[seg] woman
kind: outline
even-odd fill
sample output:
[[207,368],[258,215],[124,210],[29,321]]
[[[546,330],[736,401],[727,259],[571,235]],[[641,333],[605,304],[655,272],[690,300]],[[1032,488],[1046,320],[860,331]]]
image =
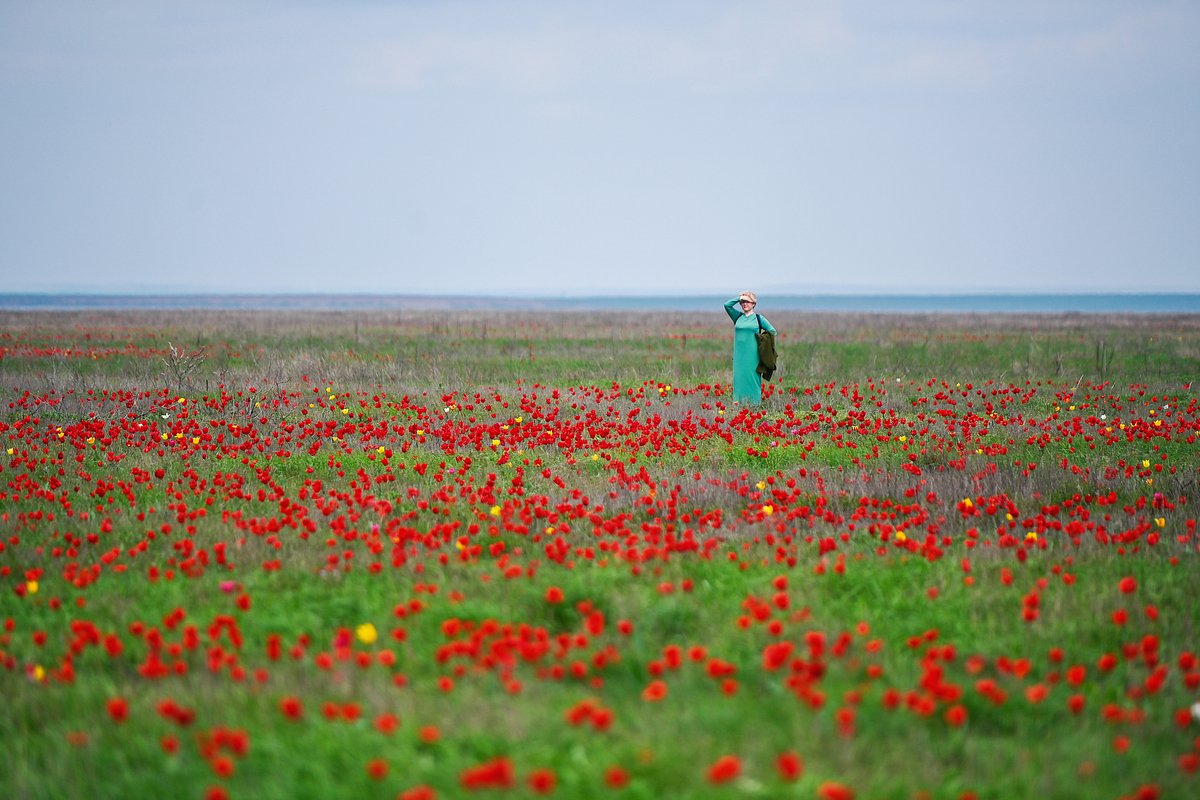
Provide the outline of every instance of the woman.
[[756,295],[752,292],[742,292],[738,297],[727,301],[723,306],[734,323],[733,370],[733,391],[735,403],[760,404],[762,391],[762,378],[758,372],[759,358],[757,335],[761,329],[775,334],[776,330],[767,320],[756,313]]

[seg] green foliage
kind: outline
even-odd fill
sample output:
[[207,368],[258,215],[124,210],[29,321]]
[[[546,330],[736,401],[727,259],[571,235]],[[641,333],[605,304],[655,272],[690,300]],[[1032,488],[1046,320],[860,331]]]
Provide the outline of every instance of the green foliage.
[[[1,464],[5,492],[0,690],[5,698],[0,795],[31,798],[197,796],[218,785],[235,797],[392,797],[420,783],[457,798],[464,771],[493,758],[510,757],[522,797],[533,769],[553,770],[559,797],[813,797],[826,780],[852,785],[860,797],[1115,797],[1154,781],[1164,796],[1189,796],[1196,784],[1178,758],[1194,751],[1195,724],[1177,716],[1196,700],[1181,661],[1195,651],[1197,450],[1189,429],[1200,333],[1191,318],[1052,319],[774,315],[785,371],[760,409],[735,409],[727,400],[728,330],[686,315],[219,315],[165,319],[130,314],[101,329],[25,316],[1,365],[11,409],[2,417],[12,452]],[[235,438],[234,423],[274,437],[271,445],[232,452],[187,443],[210,434]],[[249,742],[228,776],[216,774],[212,737],[233,731]],[[162,358],[169,341],[207,354],[202,365],[164,381]],[[741,758],[742,776],[722,786],[706,781],[705,768],[727,753]],[[803,756],[805,772],[794,784],[777,776],[774,759],[787,750]],[[612,712],[606,728],[567,720],[587,702]],[[540,440],[536,430],[567,422],[581,426],[579,439]],[[124,425],[153,424],[149,449],[128,445]],[[280,438],[315,421],[332,425],[301,446]],[[468,423],[488,428],[468,445],[444,447]],[[995,496],[999,507],[971,516],[955,504]],[[786,664],[764,666],[769,647],[792,644]],[[128,701],[128,718],[116,722],[105,705],[115,697]],[[96,393],[140,390],[112,406],[95,402]],[[604,785],[611,766],[629,773],[624,790]],[[168,674],[144,675],[150,654],[160,652]],[[97,430],[59,438],[54,428],[87,423]],[[919,707],[931,687],[959,695]],[[192,711],[186,723],[170,717],[164,703]],[[1157,665],[1169,667],[1167,681],[1149,692]],[[304,705],[296,720],[280,708],[291,697]],[[376,758],[389,768],[377,781],[366,768]],[[1005,695],[998,703],[978,688],[984,680]],[[45,438],[20,435],[34,417]],[[961,726],[946,717],[956,704],[966,712]],[[380,716],[395,715],[395,731],[380,731]],[[1087,673],[1076,687],[1066,677],[1076,665]],[[1074,535],[1068,524],[1101,521]],[[133,501],[114,486],[133,481]]]

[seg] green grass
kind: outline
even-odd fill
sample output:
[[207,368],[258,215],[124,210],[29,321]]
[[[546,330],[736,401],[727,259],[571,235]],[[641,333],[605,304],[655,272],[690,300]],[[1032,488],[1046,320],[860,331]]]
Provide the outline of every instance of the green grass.
[[[1196,727],[1175,720],[1196,699],[1179,661],[1197,642],[1195,508],[1200,457],[1189,434],[1200,328],[1191,318],[1045,320],[774,315],[786,367],[761,410],[736,409],[722,390],[729,364],[726,326],[679,315],[452,315],[435,321],[463,341],[447,355],[427,317],[240,315],[162,319],[132,315],[85,331],[113,353],[92,359],[14,354],[0,362],[8,444],[19,452],[0,461],[5,530],[0,558],[1,737],[8,743],[0,795],[25,798],[200,797],[215,786],[235,797],[392,797],[420,783],[459,798],[463,770],[495,757],[511,757],[520,785],[535,768],[553,769],[559,797],[813,797],[826,780],[852,785],[859,797],[1120,797],[1156,781],[1164,797],[1191,796],[1196,780],[1177,760],[1194,749]],[[18,422],[36,414],[43,429],[91,418],[115,426],[130,410],[86,392],[143,389],[135,414],[184,395],[194,427],[165,455],[112,445],[125,459],[109,463],[96,443],[79,463],[69,442],[16,434]],[[228,421],[298,438],[310,420],[372,424],[374,433],[299,438],[236,455],[188,448],[192,436],[225,431]],[[1088,447],[1077,432],[1026,440],[1080,416],[1149,422],[1166,404],[1177,410],[1167,435]],[[1029,549],[1000,546],[999,528],[1022,540],[1042,506],[1114,492],[1116,504],[1083,503],[1092,527],[1077,536],[1050,529]],[[28,347],[78,345],[84,326],[30,314],[11,326]],[[123,352],[164,348],[168,341],[209,350],[203,368],[176,386],[160,359]],[[996,425],[974,438],[936,439],[967,414],[967,401],[1037,424]],[[250,747],[224,778],[204,758],[204,742],[220,729],[244,731]],[[596,429],[578,449],[523,435],[577,417]],[[962,692],[925,715],[907,707],[936,663],[942,684]],[[956,502],[1001,493],[1021,509],[1011,529],[1004,513],[961,518]],[[488,429],[478,443],[445,451],[434,431],[474,417]],[[608,730],[568,724],[566,712],[587,700],[613,712]],[[250,526],[283,516],[277,491],[315,526],[253,532]],[[130,481],[134,468],[166,474],[135,485],[133,507],[118,488],[93,496],[97,478]],[[151,627],[162,636],[162,659],[184,673],[144,678]],[[725,753],[742,758],[742,777],[715,787],[704,769]],[[821,664],[806,699],[786,682],[794,659]],[[1152,674],[1143,649],[1153,640],[1168,677],[1159,691],[1133,696]],[[689,529],[712,549],[662,555],[665,537]],[[787,750],[804,757],[804,776],[788,784],[775,774],[774,757]],[[71,683],[53,676],[88,625],[101,641],[76,643]],[[764,668],[764,648],[792,641],[788,666]],[[184,727],[158,713],[167,699],[196,713]],[[1127,547],[1097,542],[1097,524],[1111,537],[1146,526]],[[604,786],[604,771],[619,764],[631,779],[622,791]],[[104,707],[115,696],[129,700],[129,719],[115,724]],[[246,499],[215,485],[217,473],[244,478]],[[653,450],[639,438],[646,429],[685,446]],[[300,721],[283,716],[279,701],[293,695],[305,704]],[[324,718],[323,704],[359,709],[358,720]],[[997,706],[975,688],[988,679],[1008,696]],[[377,782],[365,770],[370,759],[385,759],[389,774]],[[24,392],[66,399],[30,410]],[[1145,719],[1106,721],[1106,703]],[[941,559],[920,552],[932,524]],[[373,725],[383,713],[400,718],[390,736]],[[668,688],[658,703],[642,696],[656,678]],[[95,567],[99,577],[84,587],[67,578]],[[545,550],[558,535],[568,547],[558,562]],[[943,715],[958,703],[968,720],[955,727]],[[838,713],[855,709],[853,734],[841,730]],[[1066,669],[1085,666],[1082,685],[1067,686]],[[241,647],[215,622],[236,619]],[[367,622],[379,632],[373,644],[354,638]],[[1095,343],[1103,338],[1113,358],[1097,365]],[[522,654],[520,636],[552,645]],[[1079,693],[1086,710],[1072,715],[1066,698]],[[1040,521],[1080,522],[1065,509]],[[1041,684],[1048,696],[1035,704],[1025,692]],[[178,737],[178,753],[164,753],[162,737]],[[462,554],[454,543],[465,537],[480,555]],[[807,648],[816,635],[826,642],[818,659]],[[394,546],[389,529],[417,536]],[[1169,469],[1142,474],[1146,458]],[[393,504],[387,518],[367,498]],[[1154,508],[1155,491],[1176,507]]]
[[[520,750],[523,762],[557,767],[563,785],[601,794],[596,781],[605,759],[627,764],[649,786],[673,786],[690,797],[721,796],[703,785],[696,766],[726,751],[748,754],[747,772],[769,776],[768,754],[792,748],[804,754],[811,779],[848,776],[863,795],[901,797],[958,784],[996,797],[1022,794],[1034,780],[1057,796],[1074,792],[1081,753],[1106,753],[1109,729],[1075,720],[1062,706],[1065,690],[1057,686],[1043,705],[1030,706],[1019,695],[1027,681],[1000,678],[1014,698],[1001,709],[972,698],[964,658],[1031,658],[1030,680],[1043,680],[1051,667],[1045,656],[1053,646],[1067,650],[1064,666],[1116,648],[1124,639],[1099,614],[1094,597],[1107,595],[1130,567],[1109,556],[1078,562],[1074,587],[1045,590],[1054,616],[1030,625],[1018,619],[1030,576],[1047,574],[1047,564],[1030,565],[1019,586],[1001,586],[996,563],[977,571],[975,587],[962,586],[956,564],[890,559],[855,564],[842,575],[792,573],[792,602],[810,615],[787,628],[798,638],[807,630],[854,634],[850,655],[882,666],[886,685],[913,689],[919,676],[918,651],[907,648],[906,640],[936,630],[934,645],[954,645],[959,657],[946,665],[947,678],[966,684],[970,724],[963,730],[878,707],[878,687],[867,692],[852,740],[839,737],[833,715],[843,693],[862,686],[861,674],[834,661],[821,689],[829,697],[827,707],[813,711],[792,697],[774,676],[755,669],[760,649],[771,639],[758,625],[744,631],[735,624],[748,593],[766,597],[777,569],[756,567],[741,573],[715,564],[670,565],[661,575],[632,579],[625,568],[593,566],[553,575],[569,599],[587,599],[611,616],[636,621],[627,643],[610,631],[599,638],[620,642],[622,662],[602,672],[606,684],[599,692],[576,682],[539,682],[528,667],[514,671],[525,687],[519,695],[505,694],[495,673],[466,674],[448,696],[435,689],[442,670],[427,657],[439,644],[444,621],[521,621],[556,632],[578,628],[578,615],[547,607],[541,598],[549,579],[480,583],[475,567],[450,567],[436,577],[441,590],[410,623],[395,666],[411,683],[396,689],[386,670],[340,665],[323,675],[306,664],[270,664],[270,681],[254,692],[203,673],[147,684],[133,675],[134,652],[109,665],[107,680],[81,682],[77,688],[40,688],[9,681],[8,739],[22,743],[9,785],[32,796],[93,796],[100,775],[103,796],[150,796],[157,779],[197,786],[211,778],[193,754],[164,761],[155,741],[175,728],[155,715],[154,708],[165,697],[198,710],[198,725],[243,727],[250,734],[250,756],[239,763],[235,786],[256,796],[312,796],[370,785],[361,768],[365,756],[386,758],[409,781],[426,781],[454,794],[453,767]],[[242,627],[247,641],[261,642],[267,632],[293,638],[372,620],[386,632],[395,603],[418,595],[401,573],[314,581],[287,574],[248,576],[243,588],[256,600]],[[638,696],[665,644],[698,645],[738,666],[739,694],[726,699],[696,663],[666,674],[669,696],[649,711]],[[137,617],[150,622],[185,600],[196,623],[229,605],[211,577],[186,584],[160,584],[139,594]],[[1138,576],[1168,624],[1154,629],[1166,640],[1188,633],[1189,571],[1142,564]],[[573,702],[599,695],[617,716],[613,731],[600,735],[566,727],[560,716]],[[1139,752],[1125,756],[1131,762],[1172,766],[1166,754],[1182,747],[1177,735],[1153,722],[1136,731]],[[1125,665],[1108,678],[1088,682],[1088,706],[1121,701],[1124,682],[1144,678],[1144,670]],[[119,729],[90,718],[111,694],[133,697],[131,720]],[[362,703],[365,723],[327,722],[315,719],[322,701]],[[305,722],[282,723],[274,703],[282,692],[302,694],[309,708]],[[103,627],[129,619],[128,611],[88,592],[90,617]],[[88,746],[71,751],[71,769],[54,761],[68,732],[81,728],[91,733]],[[386,710],[403,719],[398,733],[388,738],[371,729],[368,720]],[[446,739],[435,747],[419,745],[413,733],[422,724],[439,724]],[[695,581],[692,592],[659,597],[655,585],[687,577]],[[1094,786],[1111,786],[1122,771],[1098,758]],[[876,656],[864,652],[870,638],[886,644]],[[444,597],[452,585],[467,595],[459,603]],[[266,664],[261,653],[246,652],[246,665]],[[924,596],[930,586],[943,587],[936,602]],[[777,710],[763,718],[752,710],[763,705]],[[865,638],[855,628],[867,620],[871,629]],[[1187,701],[1172,689],[1175,705]]]

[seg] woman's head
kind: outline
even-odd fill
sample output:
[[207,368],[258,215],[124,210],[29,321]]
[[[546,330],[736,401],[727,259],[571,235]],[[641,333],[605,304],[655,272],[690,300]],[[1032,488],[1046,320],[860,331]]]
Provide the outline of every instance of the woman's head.
[[757,305],[757,299],[755,293],[747,291],[742,291],[739,296],[739,302],[744,310],[751,309]]

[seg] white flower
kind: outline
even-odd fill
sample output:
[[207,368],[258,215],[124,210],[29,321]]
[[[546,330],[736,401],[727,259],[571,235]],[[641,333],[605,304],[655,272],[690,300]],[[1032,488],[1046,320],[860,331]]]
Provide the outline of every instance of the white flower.
[[1199,702],[1192,705],[1190,709],[1192,715],[1196,720],[1200,721],[1200,702]]

